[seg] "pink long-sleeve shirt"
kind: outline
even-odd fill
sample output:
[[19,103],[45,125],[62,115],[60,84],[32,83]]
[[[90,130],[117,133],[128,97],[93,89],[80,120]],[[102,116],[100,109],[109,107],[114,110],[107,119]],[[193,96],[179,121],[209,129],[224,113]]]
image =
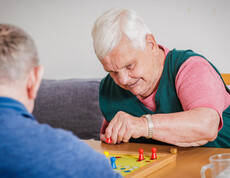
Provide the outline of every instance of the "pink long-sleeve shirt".
[[[204,58],[197,56],[193,56],[195,57],[191,57],[182,64],[177,74],[175,82],[176,90],[178,97],[179,98],[183,108],[185,111],[190,110],[197,107],[206,107],[211,108],[217,111],[220,117],[219,131],[222,128],[223,124],[222,116],[222,112],[230,105],[230,95],[226,90],[224,85],[220,77],[213,68],[208,61],[203,59]],[[157,90],[148,97],[144,99],[138,98],[145,106],[154,112],[156,108],[155,97]],[[164,51],[166,57],[169,51],[166,47],[160,46]]]

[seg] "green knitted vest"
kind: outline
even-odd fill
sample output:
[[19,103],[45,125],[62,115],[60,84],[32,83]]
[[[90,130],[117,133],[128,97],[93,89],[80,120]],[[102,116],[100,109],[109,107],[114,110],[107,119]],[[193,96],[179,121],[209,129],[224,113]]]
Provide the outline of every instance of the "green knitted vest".
[[[172,113],[176,112],[183,111],[182,106],[176,92],[175,83],[175,79],[178,71],[181,65],[190,57],[199,55],[190,50],[184,51],[177,50],[173,49],[175,50],[170,51],[166,57],[163,72],[155,98],[156,106],[155,112],[153,112],[147,108],[138,100],[136,96],[129,91],[123,89],[116,84],[113,80],[109,74],[101,81],[99,93],[99,99],[101,111],[108,122],[112,120],[112,119],[118,111],[123,111],[137,117],[140,117],[145,114],[168,113]],[[219,131],[218,136],[213,142],[209,142],[203,146],[212,147],[217,147],[230,148],[230,105],[223,113],[223,120],[224,124],[222,129]],[[147,139],[142,137],[138,139],[131,139],[131,141],[140,142],[157,143],[161,143],[152,139]],[[220,74],[216,68],[208,61],[213,67],[220,76]],[[227,92],[230,92],[225,84]]]

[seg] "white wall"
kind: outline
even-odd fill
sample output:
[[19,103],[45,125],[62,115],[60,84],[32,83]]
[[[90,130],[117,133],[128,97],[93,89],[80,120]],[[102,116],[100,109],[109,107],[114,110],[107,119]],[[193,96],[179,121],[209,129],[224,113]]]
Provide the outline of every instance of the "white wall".
[[152,32],[155,36],[158,43],[164,45],[170,49],[174,48],[181,49],[191,49],[205,56],[215,65],[219,68],[220,72],[230,72],[230,58],[228,54],[230,38],[230,0],[80,0],[0,0],[0,23],[11,23],[19,26],[26,30],[34,39],[37,45],[41,61],[45,68],[45,78],[59,79],[72,78],[91,78],[102,77],[106,74],[96,57],[92,45],[91,30],[94,22],[102,13],[111,8],[116,7],[123,7],[132,9],[136,11],[141,15]]

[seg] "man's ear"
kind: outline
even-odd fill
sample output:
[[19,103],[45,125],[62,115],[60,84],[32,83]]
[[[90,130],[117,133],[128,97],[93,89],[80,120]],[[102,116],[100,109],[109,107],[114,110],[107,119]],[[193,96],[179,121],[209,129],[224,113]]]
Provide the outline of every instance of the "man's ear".
[[33,68],[30,72],[28,77],[26,86],[27,86],[28,99],[35,99],[37,95],[37,92],[40,86],[41,81],[43,76],[44,70],[43,66],[37,66]]
[[158,48],[158,45],[153,35],[151,34],[147,34],[146,37],[146,46],[150,47],[153,51],[154,53],[157,52]]

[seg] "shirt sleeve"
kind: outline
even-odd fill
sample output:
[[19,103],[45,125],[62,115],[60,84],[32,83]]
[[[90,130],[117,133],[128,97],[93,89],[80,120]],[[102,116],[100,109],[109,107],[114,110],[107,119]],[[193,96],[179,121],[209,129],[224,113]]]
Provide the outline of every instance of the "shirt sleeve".
[[181,102],[182,106],[185,111],[190,110],[197,107],[206,107],[214,109],[219,113],[220,119],[219,130],[222,128],[223,124],[222,116],[222,112],[227,108],[226,94],[226,90],[224,85],[220,77],[215,70],[208,61],[201,57],[196,56],[194,57],[190,57],[187,61],[183,63],[179,70],[177,74],[175,83],[176,87],[177,94]]

